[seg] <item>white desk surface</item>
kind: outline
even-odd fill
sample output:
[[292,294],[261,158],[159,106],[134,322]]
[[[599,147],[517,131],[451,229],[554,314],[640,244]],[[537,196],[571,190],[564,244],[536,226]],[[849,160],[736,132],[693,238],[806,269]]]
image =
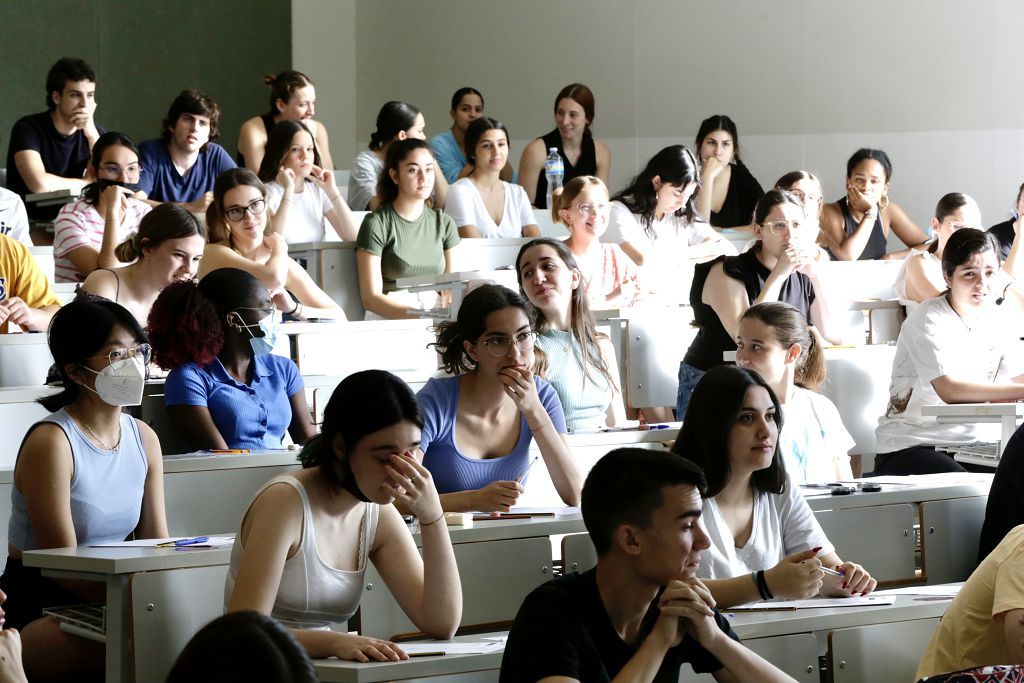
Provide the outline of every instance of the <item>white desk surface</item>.
[[35,386],[30,386],[10,387],[0,388],[0,404],[11,403],[24,403],[33,402],[41,398],[56,394],[62,391],[62,387],[54,387],[42,385]]
[[721,611],[728,615],[731,626],[742,639],[759,638],[878,624],[941,617],[953,600],[918,600],[922,596],[898,595],[894,605],[867,606],[843,608],[802,609],[790,611],[731,612],[727,609]]
[[462,271],[399,278],[395,282],[396,288],[401,289],[416,287],[448,285],[461,282],[468,282],[476,280],[492,280],[496,278],[504,280],[517,278],[514,269],[486,269],[482,270]]
[[973,403],[930,405],[922,406],[922,414],[938,416],[940,420],[944,417],[962,420],[983,421],[988,417],[993,421],[999,421],[1004,417],[1024,417],[1024,402],[1009,402],[1005,403]]
[[[927,475],[918,475],[906,478],[910,485],[900,486],[882,484],[883,490],[879,492],[869,493],[858,492],[853,494],[837,496],[826,494],[804,498],[813,511],[910,503],[980,496],[987,496],[991,487],[993,473],[969,473],[958,481],[947,474]],[[894,479],[891,477],[881,477],[883,481]],[[858,481],[872,482],[872,478]]]
[[[561,534],[581,533],[586,531],[580,511],[573,511],[566,514],[542,517],[532,517],[528,519],[513,519],[486,521],[475,521],[471,527],[448,526],[449,534],[453,544],[464,543],[542,537]],[[421,545],[418,524],[413,524],[410,529],[418,546]]]
[[171,473],[265,467],[276,467],[284,465],[298,465],[298,459],[299,451],[282,450],[255,452],[247,454],[219,454],[197,453],[166,456],[163,461],[165,475]]
[[568,438],[570,445],[574,447],[593,446],[621,446],[626,447],[634,443],[644,443],[674,441],[677,437],[681,422],[667,423],[669,428],[644,430],[632,429],[609,431],[570,433]]
[[424,321],[416,319],[406,319],[404,320],[377,320],[371,321],[353,320],[349,321],[333,320],[325,320],[320,322],[298,321],[291,321],[280,324],[279,329],[281,333],[290,335],[306,333],[333,333],[359,331],[383,332],[393,330],[423,329],[428,326]]
[[28,551],[23,554],[24,565],[52,571],[112,575],[121,575],[147,571],[154,571],[229,564],[231,547],[188,550],[184,551],[170,548],[107,547],[81,547]]
[[17,333],[0,335],[0,346],[12,345],[47,345],[47,334],[40,332],[23,332]]
[[[319,680],[325,682],[350,683],[371,683],[417,679],[428,677],[445,676],[500,669],[503,649],[485,654],[448,655],[433,657],[417,657],[397,662],[384,662],[362,663],[332,659],[318,659],[313,662]],[[476,642],[485,637],[506,634],[502,632],[456,637],[453,641]]]

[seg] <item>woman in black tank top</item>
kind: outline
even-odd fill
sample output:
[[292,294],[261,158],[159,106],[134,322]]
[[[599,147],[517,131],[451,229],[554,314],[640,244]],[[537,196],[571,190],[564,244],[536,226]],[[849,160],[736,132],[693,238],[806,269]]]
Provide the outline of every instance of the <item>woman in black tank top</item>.
[[889,192],[892,169],[891,163],[884,151],[861,148],[847,162],[846,197],[824,207],[821,225],[821,245],[829,250],[836,260],[862,260],[905,257],[909,250],[903,250],[890,254],[886,253],[887,237],[893,231],[907,247],[915,247],[927,242],[929,238],[907,215],[900,207],[889,199]]
[[545,160],[551,147],[557,148],[562,158],[564,171],[563,186],[575,177],[589,175],[598,176],[607,186],[611,161],[610,153],[607,146],[593,137],[590,127],[595,116],[593,92],[583,84],[574,83],[562,89],[556,98],[554,108],[556,128],[544,136],[536,139],[527,146],[522,155],[519,168],[519,184],[525,189],[532,204],[538,208],[547,208],[547,182],[544,170]]

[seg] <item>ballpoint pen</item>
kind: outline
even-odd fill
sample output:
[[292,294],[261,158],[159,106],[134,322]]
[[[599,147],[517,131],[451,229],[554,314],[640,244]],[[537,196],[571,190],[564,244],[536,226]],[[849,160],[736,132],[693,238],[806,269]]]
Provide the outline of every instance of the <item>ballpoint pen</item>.
[[540,456],[535,455],[526,469],[520,477],[516,479],[517,483],[522,484],[528,474],[535,464],[539,460]]
[[205,543],[210,540],[208,536],[197,536],[199,537],[185,538],[158,544],[156,547],[182,547]]

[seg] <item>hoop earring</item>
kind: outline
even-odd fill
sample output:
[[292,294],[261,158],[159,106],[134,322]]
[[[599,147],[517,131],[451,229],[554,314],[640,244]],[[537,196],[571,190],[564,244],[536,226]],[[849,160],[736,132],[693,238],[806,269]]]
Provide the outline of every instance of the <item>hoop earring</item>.
[[888,195],[886,194],[879,199],[878,206],[879,209],[882,210],[886,209],[889,206],[890,202]]

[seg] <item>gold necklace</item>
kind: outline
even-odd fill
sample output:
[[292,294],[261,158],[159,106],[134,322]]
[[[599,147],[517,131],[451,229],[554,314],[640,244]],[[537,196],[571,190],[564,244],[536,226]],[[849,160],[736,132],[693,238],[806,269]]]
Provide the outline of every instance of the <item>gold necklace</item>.
[[119,449],[122,437],[122,433],[120,424],[120,420],[118,420],[118,435],[116,443],[112,447],[107,445],[105,441],[99,437],[81,417],[77,417],[76,419],[85,429],[99,444],[103,449],[117,453]]

